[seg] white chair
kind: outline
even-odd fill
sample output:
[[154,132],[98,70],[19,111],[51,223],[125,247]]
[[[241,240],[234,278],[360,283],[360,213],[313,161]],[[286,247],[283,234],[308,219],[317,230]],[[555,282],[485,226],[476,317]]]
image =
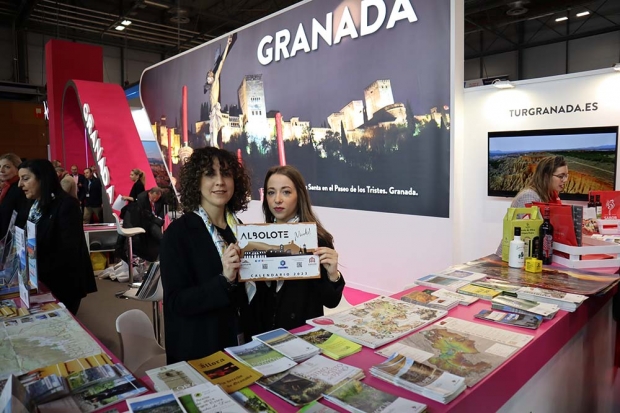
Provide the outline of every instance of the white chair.
[[164,348],[158,343],[153,332],[153,328],[147,315],[143,311],[136,309],[132,309],[120,314],[116,320],[116,329],[120,337],[121,345],[121,358],[124,365],[137,377],[141,377],[148,370],[166,365],[166,357]]
[[120,222],[120,220],[117,214],[113,212],[113,215],[116,223],[117,233],[128,238],[129,248],[128,260],[129,272],[129,284],[133,283],[133,256],[132,241],[132,237],[136,235],[145,233],[146,231],[142,228],[138,227],[130,228],[123,228]]
[[344,295],[345,294],[343,294],[339,303],[337,307],[333,308],[324,307],[324,315],[330,315],[344,310],[353,307],[346,299]]

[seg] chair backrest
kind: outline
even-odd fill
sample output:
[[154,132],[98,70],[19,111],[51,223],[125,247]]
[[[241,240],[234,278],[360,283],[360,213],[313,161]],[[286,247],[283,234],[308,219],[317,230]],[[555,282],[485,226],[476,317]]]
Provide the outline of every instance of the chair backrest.
[[118,233],[122,235],[122,226],[120,222],[119,216],[114,212],[111,214],[113,214],[115,221],[117,230],[117,234]]
[[132,372],[136,373],[139,367],[146,363],[151,358],[165,354],[165,350],[160,346],[156,339],[151,322],[147,315],[143,311],[136,309],[132,309],[120,314],[116,320],[116,329],[120,336],[122,357],[123,364]]

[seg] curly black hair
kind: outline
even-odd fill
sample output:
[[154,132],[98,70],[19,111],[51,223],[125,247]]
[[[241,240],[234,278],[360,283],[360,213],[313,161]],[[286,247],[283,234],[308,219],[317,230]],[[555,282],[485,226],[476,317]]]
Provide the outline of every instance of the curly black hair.
[[249,202],[251,193],[250,182],[250,178],[245,168],[238,160],[234,154],[228,151],[214,147],[206,147],[195,150],[189,159],[182,167],[180,177],[180,195],[182,207],[185,212],[192,212],[199,208],[201,201],[201,193],[200,191],[201,179],[204,174],[213,174],[213,163],[214,159],[218,159],[222,173],[228,173],[233,177],[234,185],[234,191],[233,195],[227,204],[227,208],[234,213],[241,211],[246,210]]

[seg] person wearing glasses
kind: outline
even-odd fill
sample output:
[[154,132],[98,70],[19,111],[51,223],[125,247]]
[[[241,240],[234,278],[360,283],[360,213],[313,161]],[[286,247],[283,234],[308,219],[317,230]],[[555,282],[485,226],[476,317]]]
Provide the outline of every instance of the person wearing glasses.
[[[533,174],[529,177],[525,186],[515,197],[510,206],[512,208],[522,208],[534,202],[553,203],[562,204],[558,194],[565,189],[569,176],[567,163],[563,156],[548,156],[539,161]],[[498,248],[496,254],[502,256],[502,243]]]

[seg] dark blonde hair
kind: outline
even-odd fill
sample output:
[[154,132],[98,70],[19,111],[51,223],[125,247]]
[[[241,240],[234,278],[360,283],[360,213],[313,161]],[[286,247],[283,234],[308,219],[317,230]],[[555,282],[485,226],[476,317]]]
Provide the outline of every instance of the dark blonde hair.
[[13,153],[7,153],[0,156],[0,160],[7,160],[11,162],[17,169],[19,166],[22,162],[20,157]]
[[143,171],[139,169],[135,168],[137,169],[132,169],[132,171],[131,171],[133,174],[138,176],[138,178],[142,184],[145,184],[145,175]]
[[205,174],[209,175],[214,173],[213,163],[214,159],[218,159],[220,166],[220,170],[222,174],[230,173],[234,181],[234,192],[232,197],[227,204],[227,208],[232,212],[238,212],[246,209],[249,202],[250,192],[250,179],[246,170],[234,154],[228,151],[214,147],[205,147],[194,150],[191,156],[181,169],[180,180],[180,195],[182,207],[185,212],[194,212],[200,205],[201,197],[201,193],[200,189],[202,176]]
[[275,166],[269,169],[266,175],[263,188],[264,196],[262,206],[266,222],[270,223],[274,222],[275,218],[269,207],[267,197],[268,182],[271,176],[275,174],[283,175],[289,178],[294,184],[297,194],[297,212],[300,222],[312,222],[316,223],[318,237],[325,241],[331,249],[333,246],[333,237],[322,225],[313,212],[309,194],[305,181],[299,170],[292,166],[287,165],[285,166]]
[[541,198],[541,201],[546,203],[552,201],[552,191],[550,188],[550,182],[555,171],[559,168],[567,165],[565,158],[562,156],[549,156],[540,160],[537,165],[534,173],[530,178],[528,186],[534,190]]

